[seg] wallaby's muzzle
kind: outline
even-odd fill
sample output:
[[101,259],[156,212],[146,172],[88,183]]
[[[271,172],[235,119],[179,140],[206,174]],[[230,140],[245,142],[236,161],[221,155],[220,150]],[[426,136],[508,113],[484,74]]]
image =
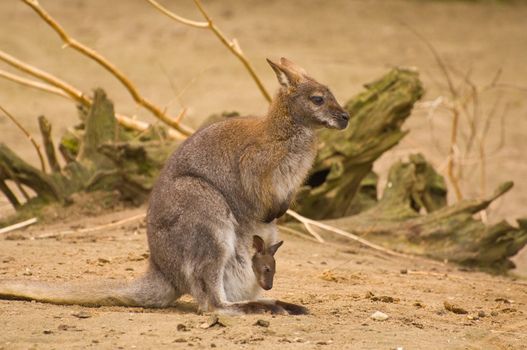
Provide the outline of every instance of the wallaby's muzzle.
[[338,113],[336,117],[337,121],[337,125],[338,125],[337,129],[341,130],[346,128],[348,125],[348,124],[350,117],[349,113],[345,111],[341,111],[343,112]]

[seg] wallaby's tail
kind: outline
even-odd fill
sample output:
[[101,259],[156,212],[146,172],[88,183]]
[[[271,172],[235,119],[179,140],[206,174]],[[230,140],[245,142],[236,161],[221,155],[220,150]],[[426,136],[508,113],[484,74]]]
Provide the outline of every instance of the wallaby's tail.
[[131,306],[154,307],[165,307],[172,303],[177,297],[174,287],[154,268],[150,267],[144,276],[129,282],[116,282],[112,281],[91,283],[55,283],[35,281],[13,280],[0,280],[0,299],[31,300],[49,303],[67,305],[100,306]]

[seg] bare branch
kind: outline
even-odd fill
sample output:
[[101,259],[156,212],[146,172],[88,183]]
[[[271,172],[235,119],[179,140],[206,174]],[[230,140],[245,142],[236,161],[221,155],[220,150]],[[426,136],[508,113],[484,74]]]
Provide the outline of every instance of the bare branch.
[[448,85],[448,87],[452,100],[452,104],[451,108],[452,118],[451,134],[450,141],[449,152],[447,160],[447,175],[453,187],[458,201],[464,198],[463,197],[459,183],[459,179],[455,172],[455,166],[456,168],[455,160],[458,138],[459,119],[460,113],[458,105],[459,92],[454,84],[448,68],[444,61],[435,48],[424,36],[408,24],[401,22],[402,24],[425,44],[432,54],[446,81]]
[[46,12],[39,4],[37,0],[21,0],[31,7],[60,37],[67,47],[70,47],[100,64],[104,68],[120,81],[122,85],[126,88],[136,103],[140,105],[152,113],[156,117],[165,123],[187,136],[191,135],[195,131],[174,121],[171,117],[167,116],[162,110],[140,94],[138,90],[125,74],[119,70],[116,66],[96,51],[84,45],[68,35],[61,25]]
[[153,0],[146,0],[153,6],[164,14],[180,23],[199,28],[207,28],[211,30],[225,47],[235,56],[239,59],[253,79],[261,93],[268,102],[271,102],[272,98],[265,88],[262,82],[256,73],[250,62],[248,60],[243,53],[236,39],[229,40],[223,33],[214,23],[204,8],[199,0],[193,0],[198,9],[206,20],[206,22],[198,22],[189,20],[177,15]]
[[202,22],[190,20],[182,17],[170,11],[161,5],[156,1],[152,0],[146,0],[160,11],[166,15],[174,20],[183,24],[198,28],[203,28],[205,29],[209,27],[209,23],[207,22]]
[[452,183],[458,201],[463,199],[458,179],[454,171],[456,165],[455,162],[457,143],[457,138],[459,119],[459,112],[455,106],[452,109],[452,121],[451,132],[450,145],[447,166],[447,174],[451,183]]
[[[28,79],[0,70],[0,76],[8,80],[13,81],[22,85],[30,87],[60,96],[89,107],[92,105],[92,100],[78,89],[66,82],[56,77],[51,74],[18,59],[0,50],[0,59],[16,68],[40,79],[50,84],[48,84]],[[144,131],[151,127],[149,123],[133,119],[122,114],[116,113],[115,117],[122,126],[139,131]],[[169,138],[177,139],[181,139],[181,134],[175,130],[169,128],[168,133]],[[180,115],[184,114],[184,109]]]
[[309,240],[313,242],[319,243],[319,241],[301,232],[291,228],[287,226],[282,225],[278,225],[278,228],[282,231],[286,232],[298,237]]
[[[1,60],[20,70],[29,74],[60,89],[73,99],[78,102],[84,105],[90,105],[90,100],[79,90],[62,80],[46,72],[24,62],[0,50],[0,60]],[[47,87],[41,90],[49,90]]]
[[111,228],[120,226],[127,223],[135,221],[144,219],[147,215],[145,213],[141,213],[124,219],[106,224],[74,230],[68,230],[56,232],[51,232],[39,234],[33,237],[37,239],[52,238],[68,234],[82,233],[86,233],[104,230]]
[[18,83],[18,84],[34,88],[38,90],[44,91],[63,97],[67,99],[71,99],[71,97],[62,90],[54,87],[50,85],[29,79],[1,70],[0,71],[0,77]]
[[454,86],[453,82],[448,69],[445,63],[435,48],[425,36],[424,36],[412,27],[406,23],[402,22],[400,23],[404,26],[423,42],[428,48],[434,57],[447,82],[449,90],[454,100],[457,98],[457,91]]
[[38,221],[36,217],[29,219],[22,222],[17,223],[0,229],[0,234],[4,234],[15,230],[29,226],[36,223]]
[[325,230],[330,231],[358,242],[370,248],[386,253],[390,255],[407,257],[407,255],[396,252],[373,243],[358,236],[333,226],[322,223],[305,217],[292,210],[287,210],[287,214],[293,217],[305,225],[311,225],[319,227]]
[[1,106],[0,105],[0,110],[22,131],[30,141],[33,145],[38,155],[40,161],[41,167],[42,172],[46,173],[46,168],[43,156],[39,145],[34,139],[27,129],[24,128],[18,121],[14,116]]

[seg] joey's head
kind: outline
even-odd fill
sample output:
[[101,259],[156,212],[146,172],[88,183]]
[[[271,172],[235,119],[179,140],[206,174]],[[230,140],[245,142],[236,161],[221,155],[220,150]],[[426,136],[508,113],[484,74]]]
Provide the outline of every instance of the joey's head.
[[286,58],[281,58],[279,64],[267,59],[268,62],[276,74],[279,82],[281,86],[277,102],[285,105],[288,114],[295,122],[315,128],[321,127],[332,128],[341,130],[347,127],[349,119],[349,114],[338,103],[329,88],[308,76],[305,70],[295,64]]
[[252,267],[257,279],[259,286],[265,290],[270,290],[273,285],[274,276],[276,269],[276,265],[274,255],[278,249],[283,243],[282,241],[266,247],[263,239],[256,234],[253,238],[253,247],[255,250],[252,260]]

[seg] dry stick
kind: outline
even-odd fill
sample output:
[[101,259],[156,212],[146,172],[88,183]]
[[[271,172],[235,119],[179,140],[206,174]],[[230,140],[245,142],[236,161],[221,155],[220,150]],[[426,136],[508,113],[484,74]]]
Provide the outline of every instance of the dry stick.
[[408,255],[396,252],[378,245],[370,242],[358,236],[333,226],[322,223],[305,217],[291,210],[287,210],[287,214],[293,217],[299,221],[306,226],[306,224],[316,226],[328,231],[333,232],[340,235],[356,241],[366,246],[379,251],[392,255],[402,257],[409,257]]
[[145,213],[140,214],[107,224],[100,225],[77,230],[69,230],[61,231],[54,233],[48,233],[40,234],[34,237],[36,239],[48,238],[52,238],[60,235],[78,233],[84,233],[97,231],[110,228],[124,224],[130,222],[142,219],[146,217]]
[[[116,66],[96,51],[84,45],[68,35],[59,23],[48,14],[39,4],[37,0],[22,0],[34,10],[59,36],[64,43],[66,47],[70,47],[100,64],[104,68],[120,81],[122,85],[126,88],[134,100],[140,105],[151,112],[157,118],[186,136],[190,135],[195,131],[190,128],[176,122],[168,116],[159,108],[139,93],[138,89],[132,83]],[[184,114],[186,110],[182,110],[180,114]]]
[[[28,79],[6,72],[0,70],[0,77],[16,82],[22,85],[34,88],[46,92],[58,95],[88,107],[92,106],[92,100],[78,89],[66,82],[42,70],[17,59],[0,50],[0,59],[16,68],[40,79],[48,83],[48,84]],[[136,120],[116,112],[115,116],[119,124],[127,128],[139,131],[146,131],[151,125],[145,121]],[[168,134],[170,138],[176,139],[181,138],[181,134],[173,129],[168,129]]]
[[309,240],[313,242],[320,243],[317,240],[301,232],[286,226],[282,225],[278,225],[278,228],[283,231],[291,234],[298,237]]
[[38,221],[36,217],[24,221],[0,229],[0,234],[8,233],[9,232],[34,224]]
[[183,24],[197,28],[206,29],[210,29],[227,49],[240,60],[256,84],[261,93],[268,102],[272,100],[271,96],[267,91],[251,64],[245,56],[240,47],[236,39],[229,40],[223,33],[214,23],[204,8],[199,0],[194,0],[194,2],[201,13],[206,20],[206,22],[195,21],[184,18],[172,12],[154,0],[145,0],[147,1],[158,10],[172,19]]
[[42,155],[40,147],[29,132],[18,122],[16,118],[5,109],[1,106],[0,105],[0,110],[22,131],[30,141],[33,145],[38,155],[40,161],[41,167],[42,172],[45,173],[46,172],[46,168],[43,156]]
[[453,115],[451,134],[447,168],[447,172],[449,179],[453,186],[455,191],[456,197],[458,201],[464,198],[463,197],[458,180],[454,173],[455,163],[455,152],[457,145],[457,140],[459,117],[459,111],[456,106],[457,101],[459,94],[453,83],[450,73],[445,63],[433,45],[422,35],[416,30],[407,24],[405,23],[400,23],[404,26],[422,41],[428,48],[431,52],[446,80],[448,85],[449,91],[452,97],[452,104],[451,111]]
[[22,85],[34,88],[38,90],[46,91],[53,94],[63,97],[67,99],[71,99],[63,90],[59,89],[47,84],[32,80],[24,78],[20,76],[1,70],[0,71],[0,77],[4,78],[11,81],[18,83]]
[[457,139],[459,119],[459,112],[456,106],[452,106],[451,110],[453,119],[452,118],[452,123],[450,143],[448,158],[447,167],[447,173],[450,180],[453,186],[455,191],[456,197],[458,201],[463,199],[458,180],[454,173],[455,164],[455,160],[457,145]]
[[[67,94],[71,98],[84,105],[89,106],[92,101],[79,90],[62,80],[40,69],[26,63],[0,50],[0,60],[1,60],[18,69],[40,79],[41,80],[58,88]],[[43,89],[35,84],[28,84],[30,86],[51,92],[47,87]],[[16,82],[23,83],[20,79]]]

